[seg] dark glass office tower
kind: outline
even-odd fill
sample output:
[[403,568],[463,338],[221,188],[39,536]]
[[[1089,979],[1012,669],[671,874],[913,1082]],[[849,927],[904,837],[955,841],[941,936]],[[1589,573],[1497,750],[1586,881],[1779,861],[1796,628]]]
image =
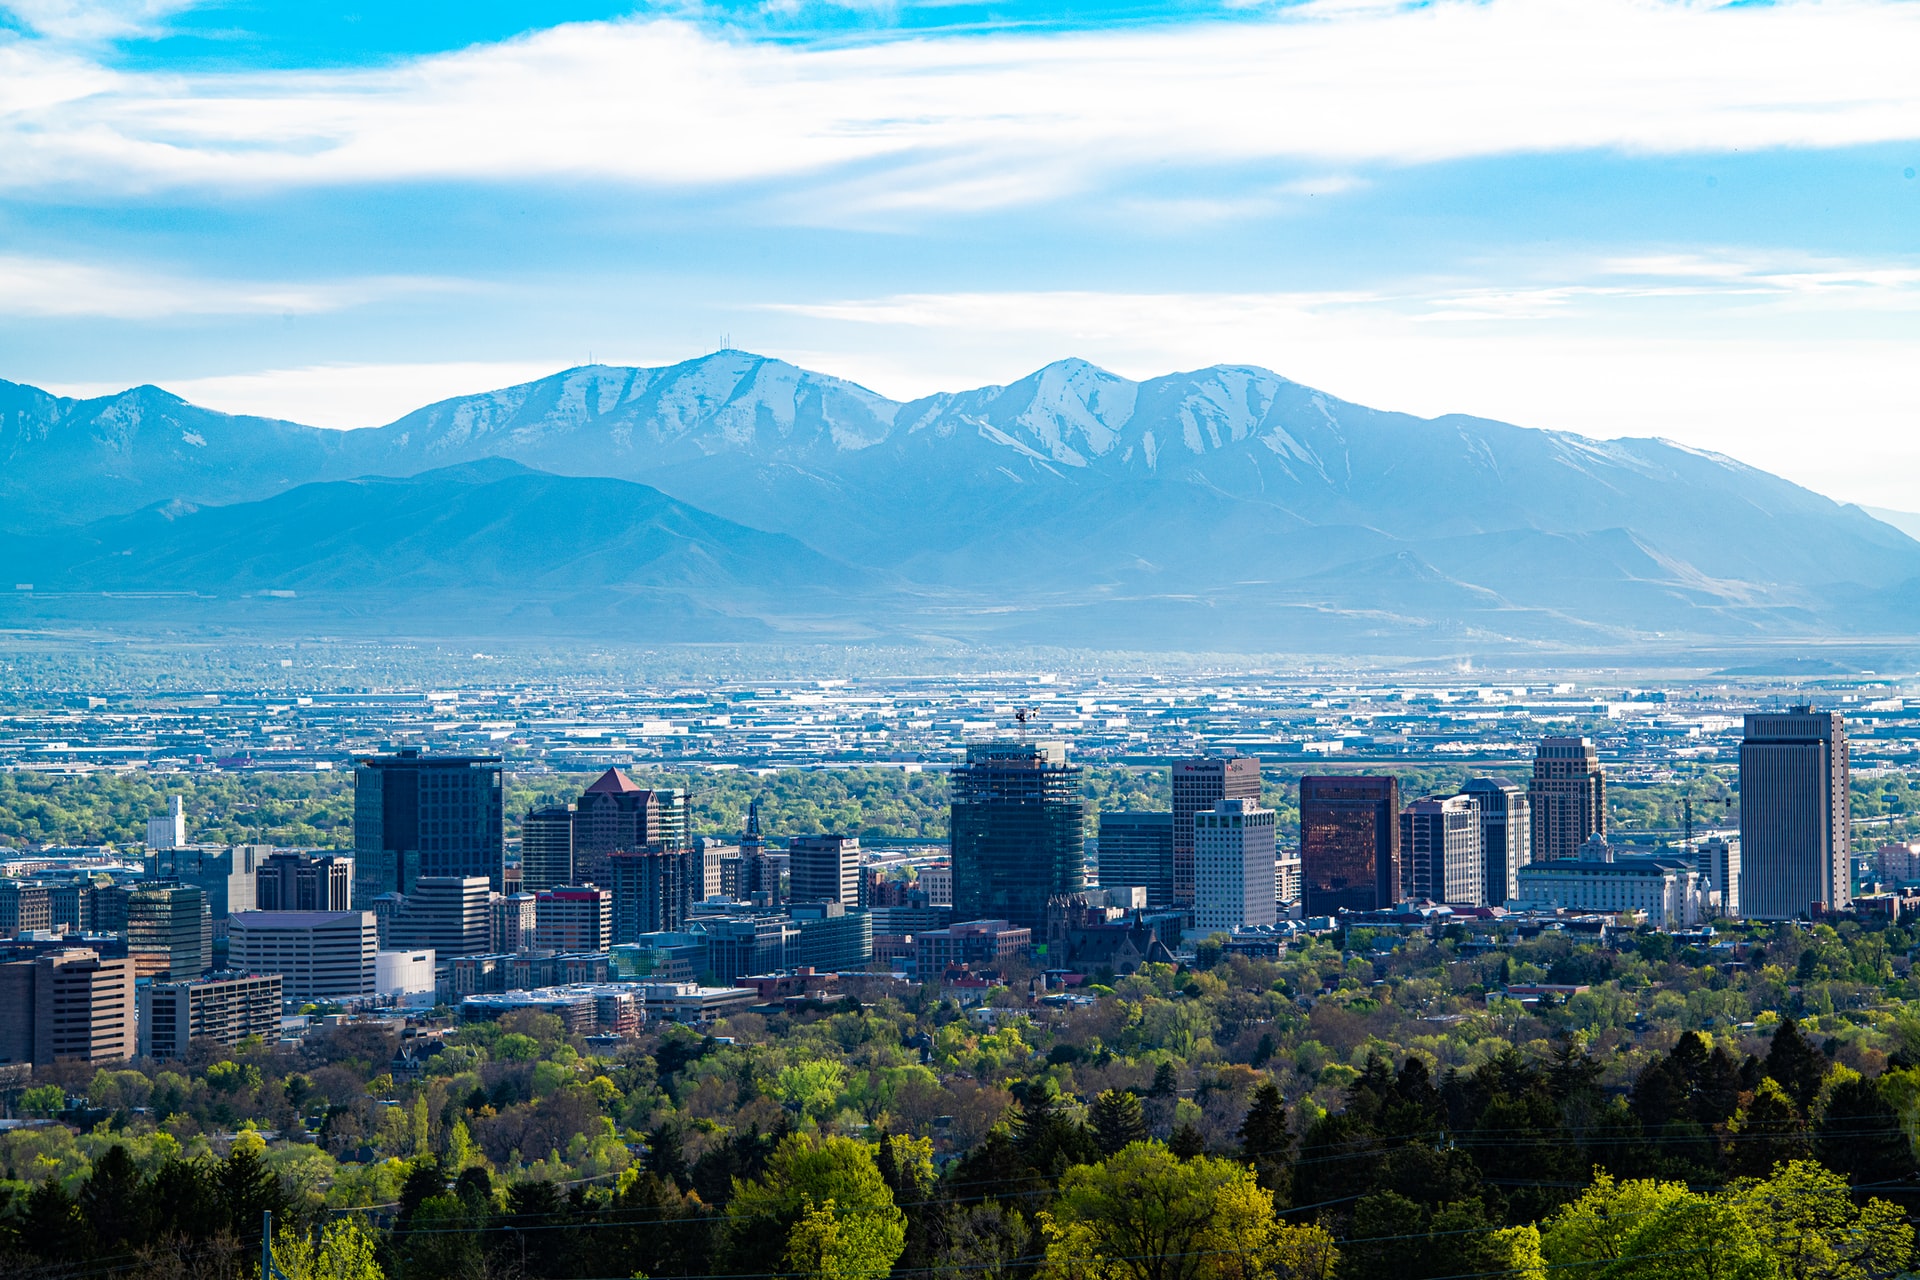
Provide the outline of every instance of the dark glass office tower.
[[576,810],[574,805],[559,805],[532,811],[523,816],[521,844],[522,892],[535,892],[577,884],[574,874],[574,837]]
[[1300,782],[1301,870],[1304,915],[1329,916],[1340,910],[1365,911],[1389,907],[1398,899],[1401,880],[1397,783],[1393,777],[1359,776],[1307,776]]
[[1244,756],[1204,756],[1174,760],[1171,769],[1172,814],[1172,905],[1192,909],[1195,899],[1195,854],[1194,815],[1211,812],[1221,799],[1244,799],[1257,803],[1261,796],[1260,765],[1257,758]]
[[1807,916],[1816,908],[1838,910],[1851,905],[1850,748],[1842,714],[1799,706],[1786,713],[1748,713],[1740,757],[1740,908],[1749,919],[1786,920]]
[[958,921],[1002,918],[1043,936],[1048,898],[1085,888],[1085,809],[1080,768],[1067,763],[1065,745],[1057,742],[1001,743],[970,745],[964,766],[952,771],[950,831],[954,879],[954,918]]
[[389,756],[362,758],[356,765],[354,830],[355,900],[365,904],[386,893],[407,893],[421,876],[485,876],[496,893],[504,889],[504,817],[501,757],[428,756],[411,747]]
[[1099,814],[1097,867],[1099,884],[1105,887],[1143,886],[1146,890],[1148,907],[1164,910],[1173,904],[1173,813],[1166,811],[1124,811]]
[[1531,808],[1528,792],[1507,778],[1484,777],[1470,780],[1462,791],[1479,804],[1485,879],[1484,901],[1489,905],[1503,906],[1518,893],[1517,871],[1531,860]]

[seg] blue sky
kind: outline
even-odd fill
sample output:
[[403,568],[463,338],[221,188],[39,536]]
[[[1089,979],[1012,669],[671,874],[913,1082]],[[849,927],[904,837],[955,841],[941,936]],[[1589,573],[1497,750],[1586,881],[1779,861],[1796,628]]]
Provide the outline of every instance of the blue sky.
[[848,376],[896,397],[1007,380],[1071,354],[1136,377],[1219,362],[1257,363],[1355,401],[1421,413],[1466,412],[1602,436],[1658,435],[1731,454],[1848,500],[1920,510],[1920,8],[1913,0],[1723,5],[1636,0],[1076,4],[506,4],[0,0],[0,377],[86,394],[152,381],[216,407],[340,426],[374,425],[422,402],[587,362],[670,363],[729,343]]

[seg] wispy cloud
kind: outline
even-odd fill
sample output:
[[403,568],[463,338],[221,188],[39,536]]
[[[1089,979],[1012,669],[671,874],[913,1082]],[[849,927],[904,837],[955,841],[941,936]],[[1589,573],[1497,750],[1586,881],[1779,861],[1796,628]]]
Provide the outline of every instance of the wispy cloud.
[[96,40],[157,33],[163,18],[195,6],[196,0],[7,0],[0,4],[0,14],[10,14],[23,26],[44,36],[69,40]]
[[1292,7],[1260,19],[1102,33],[921,37],[832,46],[735,40],[680,19],[584,24],[389,67],[333,73],[131,76],[74,86],[71,63],[19,69],[40,91],[9,103],[0,122],[0,181],[16,187],[75,183],[260,185],[576,177],[676,186],[846,176],[849,166],[881,166],[853,194],[872,207],[964,210],[1051,198],[1152,166],[1286,161],[1316,167],[1604,148],[1644,152],[1843,146],[1920,136],[1920,7],[1891,0],[1808,0],[1761,6],[1718,6],[1651,0],[1451,0],[1426,6]]
[[378,277],[309,283],[212,280],[60,259],[0,254],[0,316],[149,320],[198,315],[313,314],[339,310],[397,296],[473,288],[464,282],[413,277]]

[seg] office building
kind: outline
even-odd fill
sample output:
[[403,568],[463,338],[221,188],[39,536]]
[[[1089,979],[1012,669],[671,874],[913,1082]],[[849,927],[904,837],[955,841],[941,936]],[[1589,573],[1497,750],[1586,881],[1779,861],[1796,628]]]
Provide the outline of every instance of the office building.
[[1607,832],[1604,776],[1595,747],[1584,737],[1545,737],[1538,744],[1529,791],[1532,861],[1575,858],[1588,837]]
[[858,837],[834,835],[793,836],[788,845],[789,867],[788,899],[793,903],[836,902],[848,908],[859,904],[860,849]]
[[1276,812],[1246,798],[1219,799],[1210,811],[1193,815],[1194,845],[1194,922],[1197,929],[1229,932],[1246,926],[1273,925],[1276,921]]
[[1409,804],[1400,814],[1400,835],[1403,897],[1411,901],[1464,905],[1484,905],[1485,880],[1479,808],[1472,796],[1460,795],[1449,797],[1426,797]]
[[837,902],[794,903],[788,915],[798,930],[797,939],[789,965],[806,966],[823,973],[864,970],[873,958],[873,920],[869,912],[844,906]]
[[[89,932],[95,928],[95,914],[93,906],[95,887],[90,881],[77,879],[46,885],[51,923],[46,927],[61,933]],[[0,897],[0,936],[7,936],[8,907]],[[0,886],[0,895],[4,895],[4,888]]]
[[215,946],[225,942],[227,917],[234,911],[256,909],[259,869],[274,852],[268,844],[230,846],[178,846],[148,853],[146,865],[149,878],[173,880],[199,888],[205,895]]
[[723,864],[730,859],[737,864],[737,847],[696,836],[690,843],[687,859],[690,901],[701,902],[723,897]]
[[1098,820],[1097,882],[1104,887],[1140,886],[1146,890],[1148,908],[1162,911],[1173,905],[1173,814],[1167,811],[1100,812]]
[[1194,903],[1194,814],[1211,811],[1221,799],[1246,799],[1258,804],[1261,794],[1259,760],[1244,756],[1208,757],[1177,759],[1171,766],[1172,811],[1172,906],[1190,909]]
[[239,972],[279,974],[283,979],[283,994],[287,999],[356,1001],[371,997],[375,991],[378,927],[371,911],[317,912],[253,912],[234,913],[229,922],[230,964]]
[[717,983],[729,987],[744,975],[775,973],[793,965],[801,930],[794,921],[776,917],[717,918],[706,922],[706,973]]
[[134,964],[130,959],[105,959],[92,949],[70,948],[0,965],[0,1065],[31,1064],[39,1068],[62,1062],[109,1062],[131,1058],[138,1052],[139,1030]]
[[35,882],[27,882],[12,878],[0,878],[0,938],[14,938],[28,932],[44,931],[52,928],[54,918],[52,892],[48,886]]
[[256,867],[253,909],[267,911],[344,911],[352,908],[353,859],[342,856],[320,856],[289,852],[277,852],[265,857]]
[[1291,909],[1298,906],[1302,891],[1302,879],[1301,864],[1297,847],[1279,850],[1274,866],[1276,917],[1290,913]]
[[490,896],[490,902],[492,953],[509,953],[534,948],[537,927],[537,895],[529,892]]
[[1739,838],[1716,835],[1703,840],[1696,853],[1696,866],[1702,894],[1720,916],[1732,919],[1741,918],[1741,848]]
[[1573,858],[1537,861],[1519,870],[1517,902],[1520,907],[1615,914],[1644,914],[1648,923],[1661,930],[1692,928],[1701,922],[1697,871],[1687,859],[1655,856],[1617,856],[1602,836],[1595,832]]
[[564,886],[540,892],[536,897],[536,945],[539,949],[566,952],[604,952],[613,944],[614,894],[594,886]]
[[1302,911],[1306,917],[1329,916],[1343,910],[1360,912],[1385,909],[1399,900],[1401,878],[1397,782],[1391,777],[1346,775],[1302,777],[1300,784]]
[[392,755],[363,758],[356,763],[354,825],[354,902],[366,904],[385,893],[409,893],[420,876],[484,876],[494,891],[504,891],[504,817],[501,757],[429,756],[409,747]]
[[199,978],[213,963],[213,927],[206,894],[199,886],[165,882],[142,882],[127,895],[126,938],[140,976],[173,982]]
[[[1874,857],[1875,874],[1880,881],[1888,885],[1903,886],[1920,881],[1920,842],[1886,842],[1876,850]],[[4,915],[0,915],[0,928],[4,928]]]
[[936,979],[949,968],[968,967],[994,968],[1006,958],[1023,954],[1032,944],[1032,932],[1003,918],[960,922],[938,930],[930,930],[914,935],[917,976],[923,981]]
[[1485,905],[1503,906],[1517,894],[1517,870],[1532,859],[1531,806],[1527,791],[1508,778],[1484,777],[1469,780],[1462,791],[1479,805],[1484,882],[1482,901]]
[[954,877],[955,914],[970,919],[1004,919],[1029,930],[1045,931],[1048,899],[1084,889],[1086,817],[1080,768],[1067,762],[1065,746],[1060,742],[1000,743],[970,745],[964,765],[952,771],[950,831]]
[[953,902],[953,870],[950,862],[937,862],[921,867],[915,882],[924,895],[928,906],[951,907]]
[[1748,713],[1740,756],[1741,905],[1746,919],[1790,920],[1824,910],[1843,910],[1851,904],[1850,749],[1842,714],[1799,706],[1786,713]]
[[149,817],[147,824],[147,846],[149,850],[171,850],[188,844],[183,796],[169,796],[167,813],[163,816]]
[[576,804],[574,819],[574,870],[576,884],[605,884],[608,871],[606,859],[614,853],[655,848],[684,853],[691,847],[689,797],[683,790],[641,788],[619,769],[609,769],[584,792]]
[[156,982],[145,992],[141,1014],[141,1054],[162,1059],[187,1058],[190,1043],[198,1038],[230,1047],[249,1035],[258,1035],[271,1042],[278,1037],[282,1000],[282,981],[279,975],[220,975],[184,982]]
[[611,943],[630,943],[642,934],[679,929],[687,921],[691,902],[686,881],[687,866],[682,854],[666,850],[616,851],[608,857],[607,864],[613,916]]
[[569,804],[542,808],[529,812],[523,817],[521,827],[521,891],[533,893],[574,883],[574,837],[576,806]]
[[488,953],[493,950],[491,892],[484,876],[421,876],[385,922],[382,931],[382,946],[391,949],[431,949],[443,960],[459,955]]

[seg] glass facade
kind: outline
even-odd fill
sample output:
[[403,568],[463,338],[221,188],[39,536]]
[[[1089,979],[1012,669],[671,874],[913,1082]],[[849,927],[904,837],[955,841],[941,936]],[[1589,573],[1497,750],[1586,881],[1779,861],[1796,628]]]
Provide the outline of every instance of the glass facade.
[[1300,790],[1302,891],[1304,912],[1308,917],[1330,915],[1340,910],[1367,911],[1388,907],[1395,901],[1401,880],[1397,784],[1392,777],[1352,776],[1310,776],[1301,778]]
[[1003,919],[1043,935],[1048,898],[1085,888],[1086,818],[1081,769],[1066,762],[1065,746],[1057,742],[981,744],[969,747],[965,765],[952,771],[950,830],[954,879],[954,916],[956,920]]

